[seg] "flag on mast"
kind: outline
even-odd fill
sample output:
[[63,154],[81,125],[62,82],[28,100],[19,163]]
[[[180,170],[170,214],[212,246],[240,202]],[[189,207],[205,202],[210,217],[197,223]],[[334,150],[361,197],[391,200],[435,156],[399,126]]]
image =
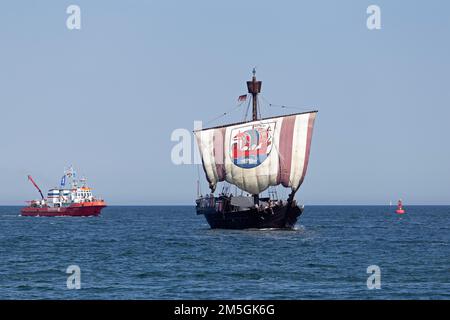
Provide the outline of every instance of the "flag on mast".
[[242,95],[238,97],[238,102],[242,102],[246,101],[247,97],[246,93],[245,95]]

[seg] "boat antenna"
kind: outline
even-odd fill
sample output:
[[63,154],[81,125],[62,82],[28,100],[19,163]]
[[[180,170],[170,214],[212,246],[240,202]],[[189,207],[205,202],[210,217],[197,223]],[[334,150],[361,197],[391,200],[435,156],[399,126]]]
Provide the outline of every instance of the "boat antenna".
[[252,95],[252,120],[254,121],[258,120],[258,102],[257,97],[261,90],[262,82],[256,80],[256,68],[253,68],[252,75],[253,73],[252,79],[251,81],[247,81],[248,92]]

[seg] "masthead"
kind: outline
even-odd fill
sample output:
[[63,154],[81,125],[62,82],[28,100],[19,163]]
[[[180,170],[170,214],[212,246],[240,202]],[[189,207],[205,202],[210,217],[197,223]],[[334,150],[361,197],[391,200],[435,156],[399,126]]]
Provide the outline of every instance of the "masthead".
[[257,95],[260,93],[261,89],[262,82],[256,80],[256,67],[255,69],[254,67],[252,72],[253,76],[251,81],[247,81],[248,92],[253,95],[252,96],[252,106],[253,104],[252,113],[252,120],[254,121],[258,119],[258,115],[257,104],[258,106],[257,99]]

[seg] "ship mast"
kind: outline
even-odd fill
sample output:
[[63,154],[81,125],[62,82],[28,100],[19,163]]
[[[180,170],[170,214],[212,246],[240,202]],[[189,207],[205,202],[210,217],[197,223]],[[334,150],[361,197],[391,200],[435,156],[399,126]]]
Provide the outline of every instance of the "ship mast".
[[[248,92],[253,95],[252,96],[252,120],[254,121],[258,120],[258,102],[257,97],[261,90],[262,82],[256,80],[256,67],[255,69],[254,67],[252,72],[253,76],[251,81],[247,81]],[[259,205],[259,194],[255,194],[253,195],[254,203],[255,205]]]
[[256,80],[256,68],[253,68],[253,76],[251,81],[247,81],[248,92],[253,95],[252,96],[252,119],[253,121],[258,120],[258,108],[257,97],[261,90],[261,88],[262,82]]

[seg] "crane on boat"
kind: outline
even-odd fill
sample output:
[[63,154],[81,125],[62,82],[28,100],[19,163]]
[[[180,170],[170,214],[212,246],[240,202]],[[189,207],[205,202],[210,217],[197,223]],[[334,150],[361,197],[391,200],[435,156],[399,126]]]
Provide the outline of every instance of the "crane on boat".
[[44,198],[43,194],[41,190],[34,180],[33,179],[31,175],[28,175],[28,180],[31,181],[31,182],[39,192],[41,196],[42,200],[44,200]]

